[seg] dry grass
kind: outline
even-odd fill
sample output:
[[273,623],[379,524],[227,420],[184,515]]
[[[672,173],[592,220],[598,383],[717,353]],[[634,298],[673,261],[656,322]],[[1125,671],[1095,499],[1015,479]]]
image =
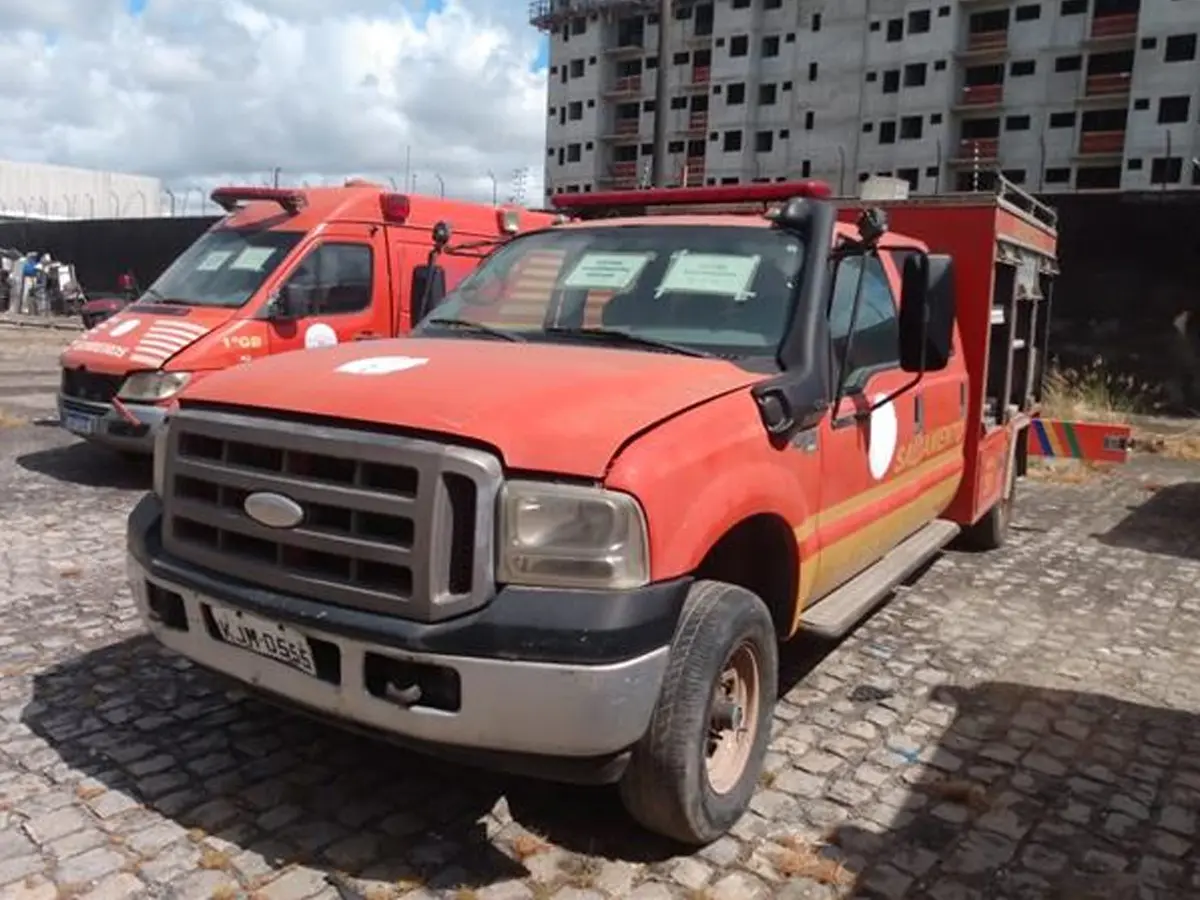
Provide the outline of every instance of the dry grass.
[[0,428],[18,427],[27,424],[27,420],[23,418],[0,409]]
[[800,838],[788,836],[779,840],[780,847],[773,855],[772,862],[779,874],[787,878],[804,878],[820,884],[834,886],[846,886],[854,880],[855,875],[846,869],[841,862],[821,855],[820,851],[823,845],[810,843]]
[[235,900],[239,895],[239,891],[237,887],[233,885],[227,884],[219,886],[212,891],[211,896],[211,900]]
[[929,788],[932,793],[947,801],[960,804],[978,812],[986,811],[989,807],[986,789],[980,784],[962,780],[946,780],[930,783]]
[[200,868],[209,870],[220,871],[228,871],[232,865],[232,860],[229,854],[209,847],[207,847],[202,850],[199,862]]
[[538,835],[530,833],[523,833],[516,836],[510,844],[513,853],[517,860],[522,862],[526,859],[544,852],[550,849],[550,844]]
[[89,784],[78,784],[75,789],[75,793],[78,798],[84,801],[94,799],[105,793],[107,789],[103,785]]
[[602,863],[595,858],[582,856],[573,856],[561,861],[559,868],[567,877],[567,884],[583,891],[594,887],[595,880],[602,870]]
[[1148,410],[1149,386],[1129,376],[1115,375],[1105,369],[1103,360],[1097,357],[1088,365],[1080,369],[1051,368],[1045,376],[1042,412],[1045,417],[1073,421],[1086,421],[1123,423]]
[[[1075,421],[1131,424],[1134,450],[1173,459],[1200,461],[1200,427],[1181,432],[1163,433],[1133,420],[1151,412],[1151,386],[1128,376],[1115,375],[1105,369],[1103,360],[1097,356],[1089,365],[1079,369],[1052,368],[1046,374],[1041,412],[1045,418]],[[1049,480],[1082,482],[1091,480],[1101,473],[1102,467],[1089,466],[1094,471],[1075,473],[1073,478],[1060,470],[1050,473]]]

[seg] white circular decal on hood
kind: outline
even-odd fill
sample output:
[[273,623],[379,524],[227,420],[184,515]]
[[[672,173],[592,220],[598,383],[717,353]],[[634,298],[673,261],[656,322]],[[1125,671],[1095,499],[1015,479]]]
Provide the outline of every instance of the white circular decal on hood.
[[[870,473],[877,482],[886,475],[892,463],[898,440],[898,421],[894,405],[889,401],[873,411],[870,416],[868,443],[868,461]],[[888,396],[880,394],[873,399],[871,403],[879,403]]]
[[334,346],[338,344],[338,336],[332,327],[324,323],[316,323],[307,328],[304,335],[304,348],[309,349]]
[[336,372],[359,375],[385,375],[412,369],[428,363],[428,358],[422,358],[402,356],[389,356],[356,360],[345,363],[335,369]]
[[141,323],[139,319],[134,318],[124,321],[112,328],[108,335],[111,337],[121,337],[128,334],[137,329]]

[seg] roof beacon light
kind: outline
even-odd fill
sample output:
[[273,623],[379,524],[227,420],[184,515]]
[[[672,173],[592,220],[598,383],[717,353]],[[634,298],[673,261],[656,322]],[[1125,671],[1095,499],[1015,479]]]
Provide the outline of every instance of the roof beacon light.
[[815,180],[801,180],[790,182],[711,186],[692,188],[666,188],[585,193],[555,194],[549,200],[555,208],[590,217],[609,213],[646,214],[650,208],[686,207],[697,212],[713,212],[715,207],[758,205],[760,211],[770,204],[784,202],[792,198],[827,199],[833,195],[828,183]]
[[227,186],[216,188],[211,195],[211,200],[227,212],[231,212],[242,202],[265,201],[278,203],[288,214],[294,215],[307,205],[307,197],[304,191],[296,189],[246,186]]
[[404,194],[385,192],[380,195],[380,205],[382,218],[388,222],[396,224],[405,224],[411,213],[411,205],[410,198]]
[[520,222],[519,211],[515,209],[497,209],[497,221],[498,227],[501,233],[512,235],[518,233],[520,226]]

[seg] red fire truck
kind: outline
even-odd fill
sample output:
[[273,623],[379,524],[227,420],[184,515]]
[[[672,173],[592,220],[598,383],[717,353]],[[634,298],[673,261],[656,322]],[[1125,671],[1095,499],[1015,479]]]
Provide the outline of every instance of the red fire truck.
[[[982,549],[1003,544],[1036,417],[1057,239],[1052,214],[1023,193],[894,202],[872,207],[834,201],[824,183],[800,183],[556,196],[570,220],[518,235],[488,256],[406,340],[348,343],[317,354],[286,354],[214,375],[184,390],[155,450],[155,489],[130,514],[128,542],[132,589],[149,628],[165,646],[300,709],[438,754],[550,778],[617,783],[627,808],[642,825],[690,844],[715,840],[743,815],[758,781],[776,701],[778,644],[804,631],[832,637],[846,633],[922,563],[955,539]],[[1125,430],[1076,427],[1079,455],[1121,461]]]

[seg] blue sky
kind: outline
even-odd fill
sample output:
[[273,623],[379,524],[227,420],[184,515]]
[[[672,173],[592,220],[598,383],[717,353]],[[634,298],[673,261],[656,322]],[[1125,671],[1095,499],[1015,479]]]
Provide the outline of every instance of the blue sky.
[[127,8],[130,15],[137,16],[144,12],[148,2],[148,0],[127,0]]

